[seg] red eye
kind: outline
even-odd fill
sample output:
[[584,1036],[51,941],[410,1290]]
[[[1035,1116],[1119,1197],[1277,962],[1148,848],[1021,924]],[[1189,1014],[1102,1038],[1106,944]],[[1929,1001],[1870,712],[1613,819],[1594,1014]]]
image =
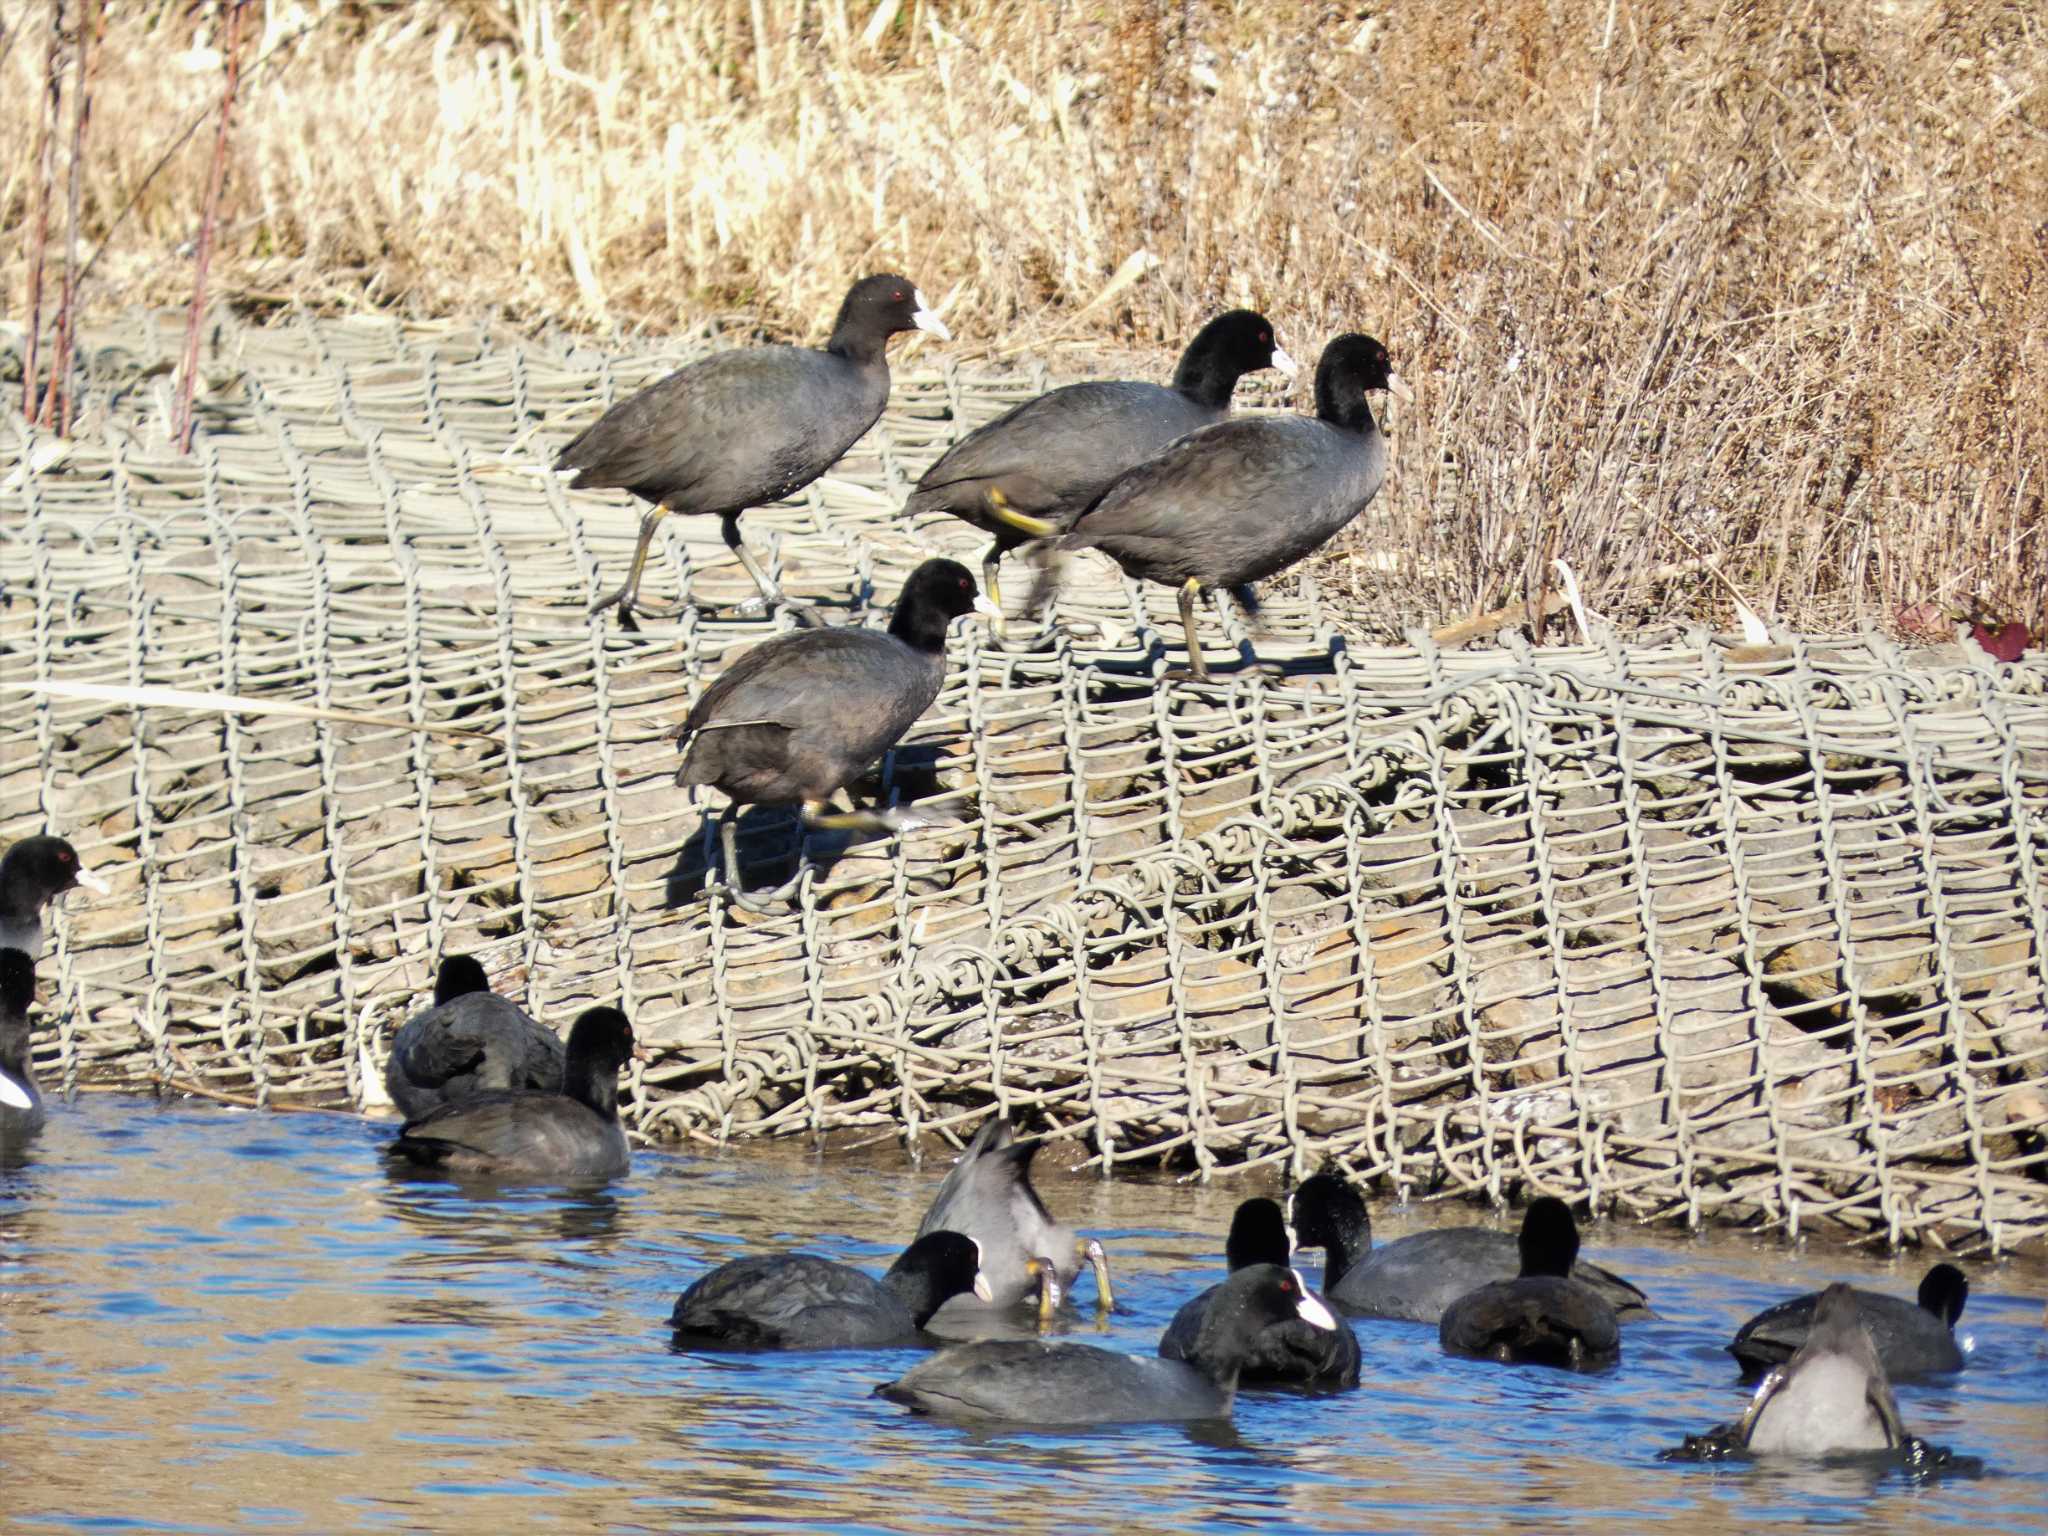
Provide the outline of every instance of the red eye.
[[58,856],[59,862],[67,865],[74,862],[74,855],[68,850],[59,850]]
[[896,291],[893,296],[894,301],[901,302],[905,299],[905,295],[900,291]]
[[1271,339],[1269,334],[1262,331],[1260,337],[1262,343],[1270,343]]

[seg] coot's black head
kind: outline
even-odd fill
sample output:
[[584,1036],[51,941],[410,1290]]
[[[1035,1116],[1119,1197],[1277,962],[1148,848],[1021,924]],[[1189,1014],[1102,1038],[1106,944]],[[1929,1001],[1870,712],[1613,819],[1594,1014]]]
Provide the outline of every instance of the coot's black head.
[[437,978],[434,999],[437,1006],[461,996],[489,990],[488,978],[482,966],[473,956],[457,955],[444,958]]
[[1337,1251],[1364,1250],[1370,1246],[1370,1218],[1364,1200],[1350,1184],[1336,1174],[1319,1173],[1302,1182],[1291,1198],[1291,1213],[1296,1242],[1302,1247]]
[[1291,1259],[1291,1239],[1279,1205],[1270,1199],[1256,1197],[1243,1201],[1235,1212],[1226,1245],[1227,1266],[1233,1271],[1259,1264],[1287,1266]]
[[1361,429],[1372,421],[1368,393],[1385,389],[1406,400],[1413,395],[1395,371],[1385,345],[1370,336],[1352,333],[1338,337],[1327,346],[1319,362],[1316,377],[1317,415],[1326,421]]
[[995,616],[993,605],[982,599],[972,574],[962,565],[950,559],[937,558],[926,561],[914,570],[904,584],[890,624],[890,633],[922,650],[934,652],[943,650],[947,628],[953,619],[974,611]]
[[615,1008],[601,1007],[587,1010],[577,1018],[567,1039],[565,1050],[565,1080],[580,1066],[590,1072],[615,1078],[618,1071],[635,1054],[636,1044],[634,1034],[624,1014]]
[[1944,1325],[1952,1329],[1962,1314],[1969,1292],[1968,1280],[1956,1266],[1946,1263],[1941,1263],[1932,1267],[1923,1279],[1918,1292],[1919,1306],[1941,1319]]
[[1298,1273],[1285,1266],[1260,1264],[1235,1271],[1224,1284],[1211,1308],[1211,1317],[1236,1315],[1250,1334],[1297,1317],[1321,1329],[1335,1329],[1336,1321],[1325,1305],[1310,1292]]
[[1579,1247],[1579,1238],[1574,1218],[1564,1202],[1553,1197],[1542,1197],[1533,1202],[1527,1211],[1518,1241],[1522,1276],[1568,1276],[1575,1261]]
[[978,1243],[962,1233],[943,1229],[922,1236],[910,1245],[891,1268],[890,1274],[916,1278],[930,1308],[919,1320],[920,1326],[944,1302],[962,1294],[972,1294],[984,1301],[992,1300],[992,1291],[981,1272],[981,1251]]
[[0,948],[0,1019],[15,1021],[24,1019],[33,1002],[35,983],[33,959],[26,952],[12,948]]
[[908,278],[895,274],[881,274],[862,279],[851,288],[841,307],[830,345],[834,350],[868,350],[878,348],[891,334],[914,329],[923,330],[948,341],[951,333],[931,309],[920,291]]
[[1280,347],[1274,327],[1261,313],[1239,308],[1215,317],[1197,333],[1183,354],[1175,374],[1174,387],[1202,403],[1219,408],[1227,405],[1239,376],[1271,367],[1293,379],[1300,372],[1297,363]]
[[62,893],[80,885],[104,895],[109,890],[105,882],[84,869],[75,847],[62,837],[41,835],[23,839],[11,846],[0,860],[0,909],[32,912]]

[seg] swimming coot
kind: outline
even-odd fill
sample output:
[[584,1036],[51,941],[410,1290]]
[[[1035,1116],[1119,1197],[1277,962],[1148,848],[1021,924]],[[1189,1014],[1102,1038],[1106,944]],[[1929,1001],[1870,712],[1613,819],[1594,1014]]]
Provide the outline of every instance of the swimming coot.
[[[981,1250],[981,1271],[988,1281],[993,1305],[1008,1308],[1042,1293],[1029,1261],[1038,1257],[1052,1264],[1061,1289],[1070,1288],[1083,1262],[1095,1269],[1097,1309],[1106,1313],[1114,1305],[1106,1257],[1099,1243],[1083,1238],[1052,1216],[1030,1181],[1030,1166],[1040,1143],[1018,1143],[1008,1118],[997,1117],[984,1123],[945,1179],[919,1226],[919,1235],[940,1230],[956,1230],[974,1238]],[[952,1304],[954,1310],[972,1306],[963,1297]]]
[[[1960,1370],[1966,1359],[1951,1331],[1962,1314],[1969,1291],[1968,1280],[1957,1267],[1941,1262],[1929,1269],[1919,1288],[1917,1302],[1854,1288],[1849,1293],[1889,1380]],[[1809,1293],[1771,1307],[1745,1322],[1728,1347],[1748,1379],[1790,1359],[1806,1340],[1820,1296]]]
[[916,813],[900,808],[826,814],[820,804],[846,787],[893,745],[937,698],[943,680],[946,635],[951,619],[972,611],[990,612],[965,566],[936,558],[922,563],[907,579],[886,633],[854,625],[788,632],[746,650],[700,697],[678,732],[684,759],[677,783],[717,787],[731,798],[720,829],[728,891],[738,904],[756,910],[760,904],[741,890],[733,810],[742,804],[804,804],[806,824],[821,829],[898,833],[926,824]]
[[1845,1284],[1835,1283],[1818,1297],[1807,1338],[1787,1362],[1770,1369],[1734,1432],[1734,1442],[1757,1455],[1816,1456],[1848,1452],[1883,1451],[1901,1446],[1906,1437],[1889,1383],[1861,1316],[1856,1294]]
[[[1358,1342],[1350,1327],[1339,1319],[1333,1328],[1313,1325],[1296,1316],[1267,1326],[1258,1336],[1242,1368],[1241,1381],[1247,1385],[1294,1384],[1333,1388],[1355,1387],[1359,1383],[1361,1358]],[[1256,1264],[1291,1265],[1291,1240],[1278,1204],[1262,1197],[1245,1200],[1236,1210],[1226,1244],[1226,1260],[1232,1273]],[[1210,1308],[1223,1291],[1221,1285],[1211,1287],[1180,1307],[1159,1343],[1159,1354],[1166,1359],[1187,1360],[1196,1345]]]
[[877,1394],[929,1414],[958,1418],[1061,1424],[1216,1419],[1230,1414],[1241,1370],[1267,1327],[1297,1317],[1316,1327],[1335,1328],[1335,1321],[1292,1272],[1268,1264],[1238,1270],[1220,1289],[1187,1361],[1133,1356],[1087,1345],[1026,1340],[987,1340],[952,1347],[918,1364],[897,1380],[877,1388]]
[[1317,414],[1237,417],[1191,433],[1118,478],[1067,532],[1049,543],[1053,553],[1099,548],[1132,577],[1180,587],[1180,607],[1192,675],[1208,679],[1194,617],[1194,601],[1205,588],[1240,588],[1285,569],[1323,544],[1361,512],[1381,487],[1386,468],[1386,444],[1369,406],[1368,391],[1386,389],[1408,396],[1382,343],[1353,333],[1334,340],[1320,359],[1316,380]]
[[0,859],[0,946],[21,951],[33,961],[41,957],[44,941],[42,908],[76,886],[104,896],[110,892],[105,880],[84,867],[76,850],[67,839],[39,834],[14,843]]
[[1613,1308],[1592,1288],[1569,1277],[1579,1241],[1572,1213],[1561,1200],[1545,1196],[1531,1203],[1520,1234],[1521,1268],[1518,1278],[1490,1282],[1450,1303],[1439,1325],[1440,1343],[1447,1352],[1511,1363],[1531,1363],[1583,1370],[1601,1369],[1620,1357],[1620,1327]]
[[616,405],[560,451],[555,468],[576,471],[573,489],[622,488],[653,507],[643,518],[631,566],[623,587],[593,606],[633,613],[651,541],[661,518],[669,513],[718,516],[725,539],[770,606],[784,600],[741,540],[738,522],[741,512],[791,495],[823,474],[877,421],[886,403],[890,381],[884,346],[891,334],[916,328],[949,340],[949,333],[908,278],[885,273],[860,280],[849,291],[824,349],[776,346],[722,352],[683,368]]
[[43,1101],[32,1073],[29,1012],[33,1003],[35,982],[33,961],[27,952],[11,947],[0,947],[0,1142],[22,1141],[43,1128],[46,1117]]
[[391,1150],[396,1160],[453,1173],[518,1178],[614,1178],[628,1172],[631,1156],[617,1113],[619,1069],[638,1052],[626,1017],[614,1008],[593,1008],[579,1016],[568,1035],[561,1092],[514,1090],[485,1093],[451,1102],[404,1125]]
[[554,1035],[509,1001],[490,992],[483,967],[470,955],[445,958],[437,980],[434,1005],[409,1019],[395,1035],[385,1071],[385,1085],[394,1104],[409,1120],[419,1118],[444,1104],[486,1092],[517,1090],[560,1092],[564,1049]]
[[1058,388],[1009,410],[959,441],[925,472],[905,506],[906,515],[946,512],[995,537],[981,570],[984,587],[999,608],[998,566],[1003,554],[1028,540],[1062,533],[1125,471],[1145,461],[1184,434],[1226,418],[1238,378],[1249,372],[1276,366],[1292,379],[1298,367],[1275,342],[1273,326],[1261,315],[1241,308],[1216,317],[1200,330],[1183,353],[1170,387],[1136,381],[1092,381]]
[[[1515,1234],[1479,1227],[1445,1228],[1413,1234],[1374,1248],[1368,1211],[1358,1192],[1338,1175],[1323,1172],[1303,1182],[1292,1196],[1292,1219],[1300,1246],[1325,1249],[1324,1292],[1337,1307],[1354,1314],[1436,1324],[1452,1301],[1490,1281],[1514,1278],[1521,1270],[1520,1246]],[[1655,1316],[1642,1292],[1630,1282],[1582,1258],[1572,1265],[1571,1277],[1600,1293],[1624,1323]]]
[[892,1347],[922,1342],[924,1325],[945,1301],[958,1294],[988,1295],[987,1283],[979,1273],[979,1250],[972,1240],[954,1232],[936,1232],[916,1239],[879,1281],[847,1265],[804,1253],[755,1256],[728,1262],[692,1283],[676,1301],[670,1321],[682,1344],[732,1348],[806,1350]]

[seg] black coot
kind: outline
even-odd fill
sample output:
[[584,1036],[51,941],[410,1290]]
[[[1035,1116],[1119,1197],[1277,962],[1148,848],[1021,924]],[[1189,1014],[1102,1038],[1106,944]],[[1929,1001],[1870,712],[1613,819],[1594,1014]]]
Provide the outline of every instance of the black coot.
[[1898,1449],[1907,1439],[1886,1374],[1863,1322],[1855,1293],[1846,1284],[1835,1283],[1818,1297],[1807,1338],[1789,1360],[1770,1369],[1733,1433],[1734,1443],[1757,1455],[1810,1457]]
[[561,1092],[501,1091],[455,1101],[404,1125],[391,1150],[394,1157],[410,1164],[452,1173],[517,1178],[604,1179],[624,1175],[630,1167],[629,1148],[617,1114],[619,1069],[636,1053],[633,1033],[624,1015],[613,1008],[594,1008],[580,1015],[569,1033]]
[[[1436,1324],[1452,1301],[1486,1283],[1516,1277],[1522,1264],[1516,1235],[1482,1227],[1444,1228],[1412,1234],[1374,1248],[1368,1211],[1358,1192],[1339,1176],[1323,1172],[1303,1182],[1292,1196],[1292,1217],[1299,1245],[1326,1250],[1323,1291],[1336,1306],[1352,1314]],[[1597,1291],[1624,1323],[1654,1317],[1644,1294],[1627,1280],[1581,1258],[1572,1265],[1571,1277]]]
[[[1969,1294],[1968,1280],[1957,1267],[1941,1262],[1929,1269],[1919,1288],[1917,1302],[1854,1288],[1848,1292],[1889,1380],[1960,1370],[1966,1359],[1952,1334]],[[1747,1321],[1727,1347],[1741,1365],[1746,1380],[1788,1360],[1806,1341],[1821,1296],[1809,1293],[1771,1307]]]
[[937,1232],[918,1238],[879,1281],[845,1264],[802,1253],[747,1257],[724,1264],[691,1284],[677,1299],[670,1320],[681,1344],[722,1348],[804,1350],[896,1347],[924,1342],[923,1327],[945,1301],[958,1294],[988,1295],[979,1270],[979,1250],[972,1240],[954,1232]]
[[77,886],[105,896],[110,888],[103,879],[84,867],[74,846],[62,837],[39,835],[16,841],[0,859],[0,947],[20,950],[34,960],[41,957],[44,939],[42,912],[45,905]]
[[[899,833],[926,823],[903,808],[827,814],[821,805],[857,778],[900,738],[938,696],[944,675],[946,632],[952,619],[972,611],[989,611],[965,566],[936,558],[920,565],[907,579],[886,633],[854,625],[788,632],[750,648],[719,676],[694,705],[678,733],[684,759],[677,783],[717,787],[737,805],[802,803],[807,824],[822,829]],[[720,820],[725,876],[732,899],[751,910],[759,905],[740,888],[732,808]]]
[[677,371],[617,405],[562,449],[554,467],[577,472],[571,486],[580,489],[622,488],[653,506],[641,523],[636,549],[624,587],[593,606],[633,612],[651,540],[661,517],[670,513],[719,516],[724,537],[770,606],[784,601],[742,541],[737,520],[744,510],[789,496],[823,474],[877,421],[886,403],[890,381],[884,346],[891,334],[917,328],[949,340],[949,334],[908,278],[885,273],[860,280],[849,291],[824,349],[776,346],[722,352]]
[[1620,1357],[1620,1331],[1614,1310],[1590,1287],[1569,1277],[1578,1247],[1576,1226],[1569,1208],[1556,1198],[1542,1197],[1530,1204],[1520,1236],[1521,1271],[1517,1279],[1493,1281],[1457,1299],[1445,1310],[1439,1327],[1441,1345],[1447,1352],[1511,1363],[1530,1363],[1584,1370],[1604,1368]]
[[1298,367],[1276,343],[1271,322],[1249,310],[1232,310],[1208,322],[1186,347],[1170,387],[1138,381],[1094,381],[1058,388],[1015,407],[956,443],[924,473],[905,507],[906,515],[947,512],[992,535],[995,541],[983,561],[983,586],[999,608],[998,564],[1005,553],[1028,540],[1065,532],[1120,474],[1160,452],[1177,437],[1226,418],[1237,381],[1245,373],[1276,366],[1292,379]]
[[394,1104],[409,1120],[420,1117],[447,1103],[482,1093],[510,1090],[560,1092],[564,1049],[554,1035],[506,999],[491,993],[483,967],[472,956],[451,956],[443,961],[436,985],[434,1006],[410,1018],[395,1035],[385,1071],[385,1086]]
[[1133,1356],[1087,1345],[1026,1340],[988,1340],[952,1347],[918,1364],[900,1378],[876,1389],[878,1394],[922,1412],[949,1417],[1054,1424],[1217,1419],[1230,1415],[1240,1374],[1265,1329],[1294,1317],[1327,1329],[1336,1322],[1293,1272],[1262,1264],[1237,1272],[1222,1286],[1187,1361]]
[[[1099,1242],[1082,1238],[1052,1215],[1030,1181],[1030,1166],[1040,1143],[1018,1143],[1011,1122],[1000,1117],[984,1123],[943,1182],[918,1229],[920,1235],[941,1230],[960,1231],[977,1241],[993,1305],[1007,1308],[1043,1293],[1031,1261],[1038,1258],[1051,1264],[1060,1289],[1069,1288],[1084,1262],[1095,1268],[1098,1310],[1107,1312],[1114,1303],[1106,1257]],[[954,1303],[956,1310],[972,1306],[964,1298]]]
[[1180,607],[1192,675],[1208,679],[1194,617],[1194,600],[1206,588],[1239,588],[1284,570],[1326,542],[1362,511],[1380,488],[1386,470],[1386,445],[1366,398],[1373,389],[1408,395],[1381,342],[1351,333],[1332,342],[1321,357],[1316,378],[1317,414],[1238,417],[1200,429],[1119,477],[1051,548],[1055,553],[1099,548],[1132,577],[1180,587]]
[[[1333,1327],[1315,1326],[1296,1316],[1268,1326],[1258,1336],[1242,1368],[1241,1381],[1249,1385],[1295,1384],[1329,1388],[1356,1387],[1360,1379],[1361,1351],[1351,1328],[1339,1319]],[[1232,1273],[1256,1264],[1291,1265],[1291,1242],[1279,1205],[1261,1196],[1242,1202],[1236,1210],[1226,1244],[1227,1265]],[[1181,1306],[1160,1341],[1159,1354],[1166,1359],[1187,1360],[1197,1344],[1209,1310],[1223,1291],[1219,1284]]]
[[33,1003],[35,982],[34,965],[28,953],[13,947],[0,947],[0,1145],[24,1140],[41,1129],[46,1119],[42,1098],[32,1074],[29,1011]]

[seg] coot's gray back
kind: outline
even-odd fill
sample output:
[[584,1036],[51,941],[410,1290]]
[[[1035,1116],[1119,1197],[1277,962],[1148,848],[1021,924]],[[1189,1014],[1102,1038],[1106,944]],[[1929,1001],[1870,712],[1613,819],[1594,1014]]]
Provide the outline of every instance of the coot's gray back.
[[[941,1229],[962,1232],[980,1245],[981,1268],[996,1306],[1013,1306],[1035,1290],[1025,1264],[1034,1257],[1050,1258],[1058,1268],[1063,1289],[1072,1281],[1080,1266],[1076,1233],[1052,1216],[1030,1182],[1029,1169],[1037,1144],[1017,1144],[1010,1121],[998,1118],[984,1124],[945,1179],[918,1228],[918,1237]],[[970,1298],[956,1298],[948,1307],[971,1306]]]

